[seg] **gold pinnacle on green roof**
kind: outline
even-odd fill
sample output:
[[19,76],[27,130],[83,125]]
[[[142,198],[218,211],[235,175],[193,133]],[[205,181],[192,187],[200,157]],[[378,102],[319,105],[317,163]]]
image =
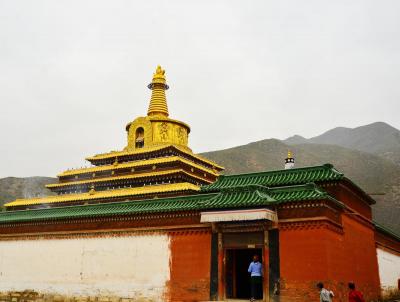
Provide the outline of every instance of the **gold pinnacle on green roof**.
[[162,66],[157,66],[156,72],[153,75],[152,82],[147,87],[152,90],[152,93],[150,103],[148,110],[148,116],[159,116],[168,117],[169,114],[167,105],[165,91],[170,87],[166,84],[165,71],[160,67]]

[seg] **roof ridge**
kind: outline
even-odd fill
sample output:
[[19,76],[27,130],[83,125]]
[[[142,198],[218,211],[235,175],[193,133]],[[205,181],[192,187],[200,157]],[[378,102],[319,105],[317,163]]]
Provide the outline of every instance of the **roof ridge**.
[[266,171],[260,172],[242,174],[226,175],[223,177],[219,177],[217,181],[211,184],[202,186],[201,190],[206,192],[209,191],[217,191],[229,187],[236,187],[240,185],[247,184],[247,185],[254,184],[271,187],[301,184],[304,184],[310,182],[326,182],[339,180],[343,179],[344,175],[336,170],[331,164],[325,164],[325,165],[283,170]]
[[[282,190],[279,192],[275,189],[255,185],[244,187],[246,190],[239,191],[227,190],[216,193],[210,193],[204,194],[200,193],[183,196],[179,196],[167,198],[124,201],[120,202],[104,203],[88,205],[80,205],[39,209],[16,211],[7,211],[0,214],[0,224],[21,221],[60,219],[69,219],[79,217],[122,215],[142,215],[147,213],[151,213],[177,211],[199,211],[215,209],[247,208],[270,205],[272,206],[282,203],[297,201],[328,199],[342,206],[342,203],[327,195],[315,192],[318,187],[314,184],[298,185],[297,189],[302,188],[303,190],[292,191],[288,190]],[[272,190],[276,192],[276,195],[271,195]],[[314,191],[310,190],[314,187]]]
[[271,201],[272,202],[277,200],[268,194],[264,192],[259,192],[261,191],[257,190],[255,192],[260,198],[267,199],[267,201]]
[[362,195],[364,195],[370,204],[376,204],[376,201],[366,192],[360,186],[350,179],[346,177],[344,177],[344,180],[347,181],[357,189],[361,192]]
[[114,181],[132,179],[149,178],[159,176],[164,176],[170,174],[182,173],[196,178],[205,181],[212,182],[207,179],[205,179],[195,174],[185,170],[182,168],[176,168],[168,170],[163,170],[147,172],[143,172],[135,174],[131,174],[118,176],[112,176],[102,177],[90,179],[84,179],[75,181],[58,183],[52,183],[45,186],[47,188],[54,188],[71,186],[76,185],[92,184],[110,181]]
[[156,151],[170,147],[173,144],[165,144],[167,145],[158,146],[154,146],[144,149],[142,149],[135,151],[119,150],[112,151],[101,153],[100,153],[84,158],[89,161],[94,159],[98,159],[102,157],[110,157],[123,156],[128,154],[130,155],[147,153],[148,152]]
[[155,152],[169,148],[173,148],[177,151],[181,152],[187,155],[195,158],[206,163],[211,166],[224,171],[224,168],[215,162],[201,155],[195,154],[189,147],[187,151],[186,148],[175,144],[166,144],[166,145],[150,147],[133,151],[122,150],[118,151],[111,151],[106,153],[102,153],[84,158],[89,161],[96,160],[100,160],[106,158],[120,157],[141,154]]
[[141,160],[125,162],[118,163],[118,165],[108,164],[110,165],[95,166],[80,168],[76,168],[68,169],[64,171],[57,174],[57,176],[68,176],[78,174],[90,173],[94,172],[101,171],[108,169],[113,170],[120,169],[129,168],[133,166],[141,166],[150,165],[154,162],[158,161],[161,159],[167,159],[171,161],[179,159],[178,158],[178,156],[173,155],[175,156],[160,157],[156,158],[152,158],[144,160]]
[[188,182],[183,182],[181,183],[171,183],[138,187],[132,187],[101,191],[96,191],[96,194],[90,194],[90,192],[68,194],[62,195],[52,195],[44,197],[23,199],[17,199],[4,205],[7,207],[25,205],[33,205],[48,204],[62,202],[79,201],[101,199],[115,197],[124,197],[128,198],[134,196],[165,192],[169,192],[193,190],[200,190],[199,186],[193,184]]
[[247,176],[263,174],[276,174],[284,172],[285,173],[292,173],[303,170],[314,170],[323,168],[324,169],[330,169],[339,174],[344,175],[344,174],[335,169],[333,165],[329,163],[324,164],[316,166],[311,166],[303,167],[288,169],[270,170],[266,171],[252,172],[242,173],[227,175],[222,175],[221,174],[220,179],[222,176],[230,178],[237,177]]
[[397,239],[398,240],[400,240],[400,234],[397,233],[393,230],[392,229],[385,226],[379,223],[374,220],[373,219],[373,223],[376,229],[389,235]]
[[320,187],[313,182],[310,182],[303,184],[290,185],[284,186],[270,187],[268,188],[272,191],[287,190],[295,190],[303,188],[308,189],[315,189]]
[[256,184],[248,184],[246,185],[241,185],[233,187],[221,188],[220,192],[225,193],[237,192],[249,191],[254,191],[258,189],[264,190],[268,190],[269,188],[265,186]]
[[208,200],[204,201],[198,201],[199,204],[207,204],[218,198],[228,194],[247,193],[257,194],[260,198],[265,198],[269,200],[270,201],[276,201],[269,194],[268,196],[269,188],[261,185],[243,185],[241,186],[225,188],[221,189],[218,193],[208,193],[211,194],[215,194],[215,196]]
[[101,203],[93,204],[71,205],[56,207],[50,207],[29,209],[5,211],[0,212],[0,216],[21,213],[33,213],[45,210],[46,211],[59,211],[63,209],[81,208],[81,209],[110,207],[113,206],[124,205],[128,205],[132,203],[139,204],[151,202],[172,202],[178,200],[189,200],[195,197],[205,197],[209,195],[215,195],[220,193],[202,193],[198,194],[194,194],[182,196],[167,197],[160,199],[154,199],[154,198],[138,200],[132,200],[113,202]]

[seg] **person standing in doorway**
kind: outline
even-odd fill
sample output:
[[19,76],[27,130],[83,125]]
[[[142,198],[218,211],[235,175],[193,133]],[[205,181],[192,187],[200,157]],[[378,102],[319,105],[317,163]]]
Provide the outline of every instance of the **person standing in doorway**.
[[349,302],[365,302],[363,295],[360,291],[356,290],[355,285],[353,282],[350,282],[348,285],[350,291],[349,292]]
[[320,302],[332,302],[332,299],[334,295],[332,291],[327,290],[324,286],[322,282],[319,282],[317,285],[318,290],[319,288],[320,294]]
[[253,261],[251,262],[249,266],[248,271],[250,273],[251,279],[251,297],[250,301],[256,301],[254,300],[261,297],[262,281],[262,274],[263,276],[262,269],[262,265],[259,261],[259,257],[258,255],[254,255],[253,257]]

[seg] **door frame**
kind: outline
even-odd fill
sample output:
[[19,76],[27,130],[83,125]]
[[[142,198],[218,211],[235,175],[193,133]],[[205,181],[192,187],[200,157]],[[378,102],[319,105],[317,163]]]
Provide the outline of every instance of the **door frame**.
[[[264,275],[268,275],[268,267],[265,267],[264,261],[265,262],[264,256],[265,258],[265,249],[263,244],[257,244],[255,245],[240,245],[234,246],[224,247],[224,263],[223,267],[224,281],[225,279],[224,286],[224,296],[226,301],[226,299],[233,300],[243,300],[245,299],[233,298],[227,298],[227,291],[228,283],[226,282],[227,278],[228,271],[227,267],[227,263],[226,259],[228,251],[233,250],[251,250],[255,249],[259,250],[261,259],[262,261],[263,271]],[[232,281],[232,290],[235,297],[236,287],[236,272],[235,274]],[[264,299],[266,293],[264,289],[266,285],[264,284],[265,276],[263,276],[263,282],[262,286],[263,290],[263,299],[262,301],[267,301]],[[233,269],[235,272],[236,261],[233,264]]]
[[269,241],[268,230],[263,230],[263,244],[247,245],[231,245],[226,248],[223,244],[223,233],[218,231],[218,299],[223,301],[227,300],[226,294],[227,292],[226,274],[227,274],[226,262],[226,258],[227,250],[232,249],[241,249],[256,248],[261,249],[264,278],[263,279],[263,302],[270,302],[269,289]]

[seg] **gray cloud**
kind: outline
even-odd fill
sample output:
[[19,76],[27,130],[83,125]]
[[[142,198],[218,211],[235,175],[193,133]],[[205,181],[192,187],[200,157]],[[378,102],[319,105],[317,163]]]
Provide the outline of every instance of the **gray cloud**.
[[399,129],[400,63],[400,20],[398,16],[400,2],[359,0],[349,1],[310,0],[306,1],[140,1],[4,1],[0,2],[0,39],[1,165],[0,176],[54,175],[62,170],[83,165],[85,156],[125,147],[125,124],[138,116],[146,113],[150,92],[146,87],[157,64],[161,64],[166,70],[169,85],[168,100],[171,116],[189,123],[192,128],[190,143],[195,152],[220,149],[272,137],[283,138],[295,134],[312,136],[336,126],[353,127],[376,121],[385,121]]

